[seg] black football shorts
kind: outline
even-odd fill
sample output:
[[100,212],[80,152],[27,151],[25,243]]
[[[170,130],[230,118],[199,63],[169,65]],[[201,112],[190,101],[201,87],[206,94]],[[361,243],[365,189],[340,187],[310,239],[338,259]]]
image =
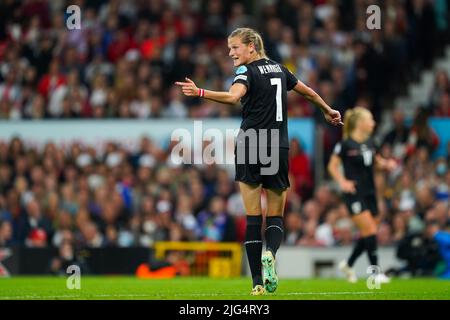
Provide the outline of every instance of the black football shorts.
[[358,194],[344,193],[343,197],[346,205],[351,215],[353,216],[363,212],[367,210],[374,216],[378,215],[378,211],[377,202],[375,194],[360,195]]
[[[270,162],[262,161],[258,155],[258,148],[248,147],[235,148],[235,181],[238,181],[250,184],[261,185],[266,189],[286,189],[290,186],[288,177],[289,169],[289,148],[276,148],[277,155],[278,160],[275,160],[270,151],[266,153],[271,160]],[[245,155],[245,161],[238,161],[238,152]],[[252,159],[251,152],[253,156]]]

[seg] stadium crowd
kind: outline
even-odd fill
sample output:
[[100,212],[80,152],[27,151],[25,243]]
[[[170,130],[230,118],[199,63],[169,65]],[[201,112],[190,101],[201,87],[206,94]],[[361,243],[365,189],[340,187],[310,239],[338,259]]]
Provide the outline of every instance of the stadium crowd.
[[[138,0],[132,1],[102,0],[55,1],[41,0],[5,0],[0,5],[0,119],[91,118],[218,117],[240,116],[239,108],[225,108],[218,104],[198,99],[184,99],[172,83],[189,75],[198,85],[216,89],[227,89],[232,81],[233,71],[227,54],[226,37],[236,26],[253,26],[262,32],[269,57],[284,64],[300,79],[306,82],[332,105],[342,110],[356,104],[369,106],[378,120],[382,108],[411,79],[417,76],[422,68],[430,68],[434,56],[448,39],[448,8],[445,0],[399,0],[377,1],[354,0],[342,1],[332,0],[238,1]],[[370,31],[366,26],[367,8],[371,3],[381,6],[383,29]],[[293,116],[309,116],[315,113],[305,99],[290,96],[289,113]],[[81,29],[69,30],[66,25],[68,15],[64,10],[71,4],[79,5],[82,14]],[[448,103],[444,94],[442,104]]]
[[[367,1],[298,0],[264,1],[261,5],[251,1],[104,1],[98,0],[70,1],[80,6],[82,13],[82,29],[67,31],[64,1],[29,0],[25,1],[5,0],[0,5],[0,119],[148,118],[223,117],[240,116],[240,107],[226,107],[203,99],[185,98],[171,84],[189,75],[199,86],[219,90],[228,89],[234,73],[227,55],[226,35],[237,26],[253,26],[262,31],[269,57],[282,62],[299,78],[315,89],[330,104],[344,112],[346,107],[360,105],[369,107],[379,120],[381,108],[388,108],[390,99],[423,69],[431,66],[435,54],[442,49],[435,44],[448,42],[448,9],[444,1],[406,0],[369,1],[379,4],[385,13],[382,30],[368,31],[365,26]],[[245,232],[245,214],[240,195],[227,170],[218,166],[175,166],[169,160],[170,149],[162,149],[153,140],[143,137],[138,151],[130,152],[112,140],[103,151],[76,143],[67,148],[49,142],[41,149],[28,146],[19,138],[0,142],[0,246],[24,245],[29,247],[62,246],[69,242],[76,247],[147,246],[159,240],[243,241]],[[450,144],[445,158],[434,159],[433,154],[440,140],[427,124],[428,115],[450,116],[450,76],[442,71],[436,74],[435,86],[429,94],[429,104],[418,112],[411,126],[407,126],[401,110],[393,110],[394,128],[382,141],[381,154],[398,160],[399,168],[394,173],[376,173],[381,223],[378,235],[380,245],[396,245],[412,234],[425,232],[427,221],[437,222],[444,228],[449,224]],[[313,166],[298,141],[292,140],[290,151],[290,176],[291,182],[285,218],[285,245],[330,246],[351,244],[357,236],[349,214],[335,185],[312,180]],[[289,115],[296,117],[313,116],[320,123],[317,112],[304,99],[289,95]],[[329,127],[325,147],[329,151],[341,135]]]

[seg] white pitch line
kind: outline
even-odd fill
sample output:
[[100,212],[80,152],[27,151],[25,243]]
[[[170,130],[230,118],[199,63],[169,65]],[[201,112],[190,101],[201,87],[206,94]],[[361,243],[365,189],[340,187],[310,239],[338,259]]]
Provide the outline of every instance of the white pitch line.
[[[283,295],[351,295],[370,294],[376,294],[383,293],[385,292],[373,291],[366,291],[362,292],[294,292],[282,294]],[[394,292],[389,292],[392,293]]]
[[[43,296],[31,295],[13,296],[1,297],[0,295],[0,300],[5,299],[5,300],[18,299],[50,299],[73,298],[80,298],[84,300],[95,298],[122,297],[164,297],[167,295],[159,294],[95,294],[93,295],[84,296],[82,295],[65,295]],[[362,292],[292,292],[280,294],[276,294],[272,296],[297,295],[350,295],[373,294],[380,294],[384,292],[370,291],[364,291]],[[191,294],[166,294],[172,296],[192,296],[196,297],[221,296],[249,296],[248,294],[244,294],[210,293],[211,294],[203,293],[195,293]]]

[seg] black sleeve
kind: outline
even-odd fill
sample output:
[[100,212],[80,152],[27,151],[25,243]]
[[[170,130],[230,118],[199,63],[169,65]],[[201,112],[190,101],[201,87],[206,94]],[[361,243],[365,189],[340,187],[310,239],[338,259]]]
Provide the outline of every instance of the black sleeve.
[[298,80],[286,67],[282,66],[282,69],[286,77],[286,86],[288,91],[290,91],[297,85],[298,81]]
[[249,68],[244,65],[242,65],[236,70],[234,79],[232,84],[239,83],[243,84],[246,86],[249,91],[250,89],[250,84],[251,74]]

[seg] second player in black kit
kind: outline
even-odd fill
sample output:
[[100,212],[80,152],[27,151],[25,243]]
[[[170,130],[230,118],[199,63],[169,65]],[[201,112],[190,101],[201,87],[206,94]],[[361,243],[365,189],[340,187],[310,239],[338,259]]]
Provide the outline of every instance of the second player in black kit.
[[[377,219],[375,218],[378,213],[376,191],[374,180],[375,168],[379,170],[390,170],[397,166],[395,162],[383,158],[377,154],[377,148],[372,136],[375,126],[375,122],[371,113],[367,108],[357,107],[346,111],[344,119],[343,140],[336,145],[328,166],[329,173],[339,184],[343,192],[343,198],[353,221],[360,231],[360,237],[356,243],[348,260],[344,260],[339,263],[339,269],[345,274],[348,281],[353,283],[357,281],[357,277],[353,267],[354,263],[361,254],[366,251],[371,265],[378,268],[377,241],[376,237],[377,231]],[[389,278],[380,272],[375,278],[380,282],[389,282]]]
[[374,168],[375,156],[377,152],[376,146],[372,138],[362,143],[357,142],[351,138],[349,138],[337,144],[334,149],[334,153],[341,158],[346,178],[355,182],[356,193],[344,193],[344,200],[349,211],[353,215],[358,214],[364,211],[369,210],[373,216],[378,214],[375,185],[374,182]]

